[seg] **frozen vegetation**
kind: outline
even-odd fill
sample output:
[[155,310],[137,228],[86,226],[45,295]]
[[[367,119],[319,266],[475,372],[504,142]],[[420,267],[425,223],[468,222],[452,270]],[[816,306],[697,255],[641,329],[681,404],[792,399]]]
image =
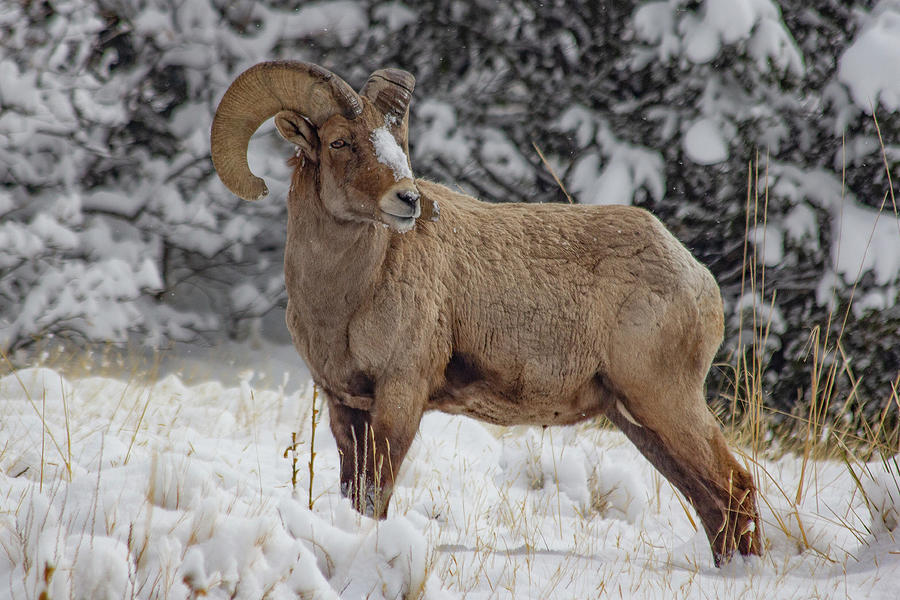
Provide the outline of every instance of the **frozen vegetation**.
[[[71,380],[48,368],[29,368],[0,380],[0,598],[56,598],[187,598],[573,598],[895,598],[900,569],[897,535],[900,485],[897,457],[871,463],[823,461],[803,465],[799,457],[749,459],[761,488],[766,555],[716,569],[695,516],[620,433],[595,427],[495,429],[463,417],[427,414],[401,473],[390,518],[380,523],[357,515],[338,492],[338,458],[325,411],[316,430],[312,511],[308,507],[312,391],[256,388],[251,370],[232,388],[214,380],[190,385],[174,374],[149,382],[89,376]],[[296,458],[296,489],[292,485],[292,458]],[[288,450],[296,432],[296,454]]]

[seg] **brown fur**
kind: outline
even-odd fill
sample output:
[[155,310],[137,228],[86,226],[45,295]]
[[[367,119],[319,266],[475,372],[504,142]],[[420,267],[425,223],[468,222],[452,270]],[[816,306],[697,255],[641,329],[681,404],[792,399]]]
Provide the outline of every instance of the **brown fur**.
[[[391,169],[375,160],[369,132],[384,124],[384,115],[363,96],[362,115],[351,121],[337,114],[317,129],[284,115],[276,122],[281,133],[299,147],[289,198],[285,272],[288,295],[287,324],[297,349],[328,396],[332,429],[341,454],[341,484],[358,509],[385,516],[396,475],[426,410],[439,410],[501,424],[567,425],[605,413],[694,505],[707,533],[717,564],[735,552],[758,555],[760,548],[754,481],[734,458],[704,400],[704,380],[723,335],[722,303],[714,277],[648,212],[635,207],[487,204],[425,180],[396,181]],[[420,216],[411,232],[398,233],[395,220],[378,210],[397,190],[418,193],[420,204],[440,209],[437,222]],[[406,147],[406,117],[393,130],[400,146]],[[330,145],[338,137],[348,143],[338,150]]]

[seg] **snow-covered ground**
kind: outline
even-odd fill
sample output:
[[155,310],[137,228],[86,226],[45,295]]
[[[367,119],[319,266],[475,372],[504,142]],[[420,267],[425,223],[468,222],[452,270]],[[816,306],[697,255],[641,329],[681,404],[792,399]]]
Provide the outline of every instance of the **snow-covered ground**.
[[[493,428],[465,418],[429,413],[402,469],[389,520],[378,523],[357,515],[338,493],[337,453],[324,416],[316,432],[312,511],[308,509],[311,389],[266,389],[252,372],[238,373],[238,385],[210,381],[188,385],[174,373],[152,382],[92,376],[69,380],[49,368],[24,369],[0,379],[0,598],[368,598],[845,598],[896,598],[900,572],[899,530],[900,480],[896,462],[861,464],[822,462],[807,465],[799,505],[795,505],[802,464],[796,457],[763,462],[754,470],[760,484],[767,552],[763,559],[735,560],[723,569],[714,568],[705,537],[678,497],[619,433],[588,425],[569,428]],[[297,431],[297,487],[292,489],[291,433]]]

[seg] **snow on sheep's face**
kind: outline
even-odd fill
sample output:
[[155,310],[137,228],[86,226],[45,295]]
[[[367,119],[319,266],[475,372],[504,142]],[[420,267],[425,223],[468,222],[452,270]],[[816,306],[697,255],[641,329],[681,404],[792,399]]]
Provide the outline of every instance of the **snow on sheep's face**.
[[308,160],[318,165],[318,183],[320,196],[328,211],[339,219],[374,222],[401,233],[411,230],[421,213],[419,194],[409,163],[406,147],[407,126],[395,117],[384,115],[368,101],[363,100],[363,113],[352,121],[339,114],[331,117],[317,131],[305,120],[299,123],[289,115],[283,120],[276,119],[276,125],[281,135],[296,145],[298,157],[303,161]]

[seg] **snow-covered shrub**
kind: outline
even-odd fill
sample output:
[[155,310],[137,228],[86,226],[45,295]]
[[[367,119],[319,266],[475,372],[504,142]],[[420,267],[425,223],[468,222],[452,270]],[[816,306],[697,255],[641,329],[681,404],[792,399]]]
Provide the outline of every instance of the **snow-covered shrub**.
[[[236,24],[212,2],[133,2],[113,3],[67,0],[36,3],[12,3],[0,12],[0,179],[4,184],[0,191],[0,268],[4,273],[0,286],[0,346],[8,350],[27,345],[33,338],[51,333],[89,340],[122,341],[135,334],[152,346],[171,340],[192,339],[205,332],[234,329],[234,319],[266,313],[281,294],[276,250],[254,242],[261,231],[275,228],[280,210],[252,212],[226,193],[211,174],[207,135],[216,94],[227,85],[235,68],[269,55],[272,41],[241,38]],[[254,287],[255,294],[229,295],[237,282]]]

